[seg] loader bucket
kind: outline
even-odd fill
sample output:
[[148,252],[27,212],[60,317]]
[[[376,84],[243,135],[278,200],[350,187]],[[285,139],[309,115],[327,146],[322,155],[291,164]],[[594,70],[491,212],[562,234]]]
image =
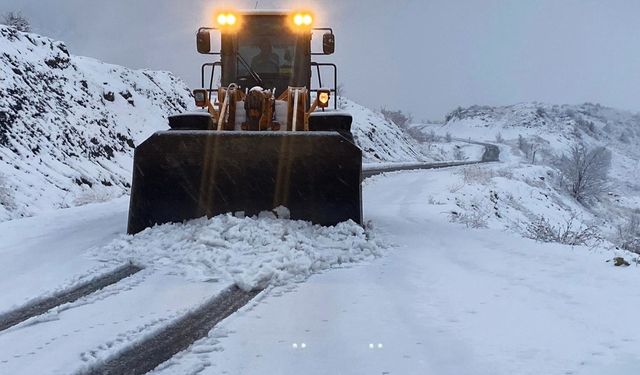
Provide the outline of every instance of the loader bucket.
[[219,214],[241,212],[249,216],[281,206],[288,207],[292,219],[306,220],[321,225],[331,225],[350,219],[362,225],[361,184],[361,150],[338,132],[255,132],[242,131],[172,130],[156,133],[136,148],[135,152],[128,225],[128,234],[134,234],[154,225],[170,222],[179,222],[204,216],[211,217]]

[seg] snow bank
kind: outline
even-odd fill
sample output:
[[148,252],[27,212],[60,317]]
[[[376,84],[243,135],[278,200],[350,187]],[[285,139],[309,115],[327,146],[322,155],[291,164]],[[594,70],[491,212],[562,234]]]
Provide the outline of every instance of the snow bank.
[[286,283],[303,281],[313,273],[329,268],[370,259],[380,255],[384,246],[360,226],[350,220],[332,227],[322,227],[305,222],[281,219],[272,214],[263,214],[258,218],[240,218],[229,215],[223,215],[208,219],[193,220],[185,224],[167,224],[148,229],[134,236],[125,236],[94,252],[95,257],[117,263],[129,261],[171,274],[179,274],[192,281],[233,282],[243,289],[250,290],[268,285],[281,285]]
[[190,94],[184,83],[168,72],[137,71],[87,58],[70,55],[64,43],[34,34],[19,32],[12,28],[0,25],[0,133],[0,221],[23,216],[30,216],[42,210],[75,206],[97,201],[105,201],[126,193],[130,183],[133,148],[154,131],[167,128],[166,117],[172,113],[185,110],[190,102]]

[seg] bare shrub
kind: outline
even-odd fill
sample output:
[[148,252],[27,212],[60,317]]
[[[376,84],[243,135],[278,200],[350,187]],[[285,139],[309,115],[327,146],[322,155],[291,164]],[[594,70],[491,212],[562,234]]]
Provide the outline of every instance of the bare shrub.
[[122,195],[122,193],[117,189],[112,189],[96,186],[95,188],[89,189],[84,190],[80,193],[74,198],[73,203],[76,206],[80,206],[93,203],[97,203],[106,202]]
[[435,133],[432,129],[429,133],[425,133],[417,127],[409,127],[405,129],[406,133],[417,141],[429,144],[434,142],[437,137],[436,138]]
[[452,136],[448,131],[445,135],[445,141],[448,143],[452,142]]
[[557,165],[562,174],[561,179],[561,183],[576,200],[584,204],[597,197],[607,190],[607,177],[611,164],[611,152],[604,147],[589,148],[582,144],[578,143],[573,146],[568,154],[564,154],[557,162]]
[[522,135],[519,135],[518,140],[518,149],[524,154],[525,158],[533,164],[535,164],[536,156],[540,148],[540,144],[537,141],[525,139]]
[[497,143],[504,143],[504,139],[501,133],[499,132],[498,132],[495,137],[496,144]]
[[409,113],[404,113],[400,110],[393,110],[382,108],[380,111],[386,120],[392,122],[401,128],[405,130],[412,121],[412,117]]
[[456,160],[460,161],[467,160],[468,158],[462,148],[458,146],[456,146],[453,153],[453,159]]
[[17,11],[18,12],[8,12],[2,15],[2,18],[0,19],[0,23],[13,27],[18,30],[24,32],[31,32],[32,29],[29,20],[24,16],[23,16],[21,12]]
[[476,183],[485,185],[489,183],[494,176],[493,171],[489,169],[476,165],[472,165],[474,166],[469,166],[462,169],[463,179],[466,184],[472,184]]
[[417,127],[411,127],[405,131],[409,134],[409,135],[415,139],[420,142],[425,143],[430,146],[431,144],[439,141],[440,137],[436,135],[435,130],[429,130],[427,133]]
[[430,130],[429,132],[425,134],[425,141],[429,143],[437,142],[439,139],[434,130]]
[[640,254],[640,215],[634,214],[629,218],[625,224],[618,226],[617,231],[617,243],[620,248],[639,254]]
[[12,192],[8,185],[6,177],[2,174],[0,174],[0,206],[4,206],[7,210],[11,210],[16,208],[14,197]]
[[451,211],[449,214],[449,218],[450,222],[463,224],[469,228],[474,228],[476,229],[488,227],[488,220],[491,215],[491,213],[487,207],[483,206],[477,199],[467,206],[460,203],[457,205],[462,209],[459,211]]
[[521,135],[519,135],[518,138],[518,149],[524,153],[527,158],[528,158],[528,154],[530,149],[530,146],[526,139]]
[[503,168],[495,170],[495,174],[500,177],[502,177],[508,179],[514,179],[514,175],[512,170],[507,168]]
[[577,222],[575,214],[572,214],[562,225],[554,226],[543,216],[531,223],[527,226],[525,235],[530,238],[538,241],[558,243],[575,246],[580,245],[594,246],[602,240],[596,226],[582,224]]

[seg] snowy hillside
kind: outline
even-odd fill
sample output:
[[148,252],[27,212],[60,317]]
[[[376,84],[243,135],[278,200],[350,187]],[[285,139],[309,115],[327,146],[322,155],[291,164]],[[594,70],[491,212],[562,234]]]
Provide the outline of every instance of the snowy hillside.
[[352,131],[356,142],[362,150],[364,162],[395,162],[420,161],[429,160],[423,153],[420,146],[416,141],[406,134],[395,124],[389,121],[380,113],[371,110],[343,97],[339,98],[340,110],[350,113],[353,117]]
[[188,107],[190,93],[180,80],[166,72],[136,71],[86,58],[70,55],[64,44],[35,34],[17,32],[14,28],[0,26],[0,131],[0,220],[32,215],[38,210],[72,206],[91,201],[104,200],[124,194],[129,186],[131,171],[131,160],[134,146],[154,131],[166,127],[166,116]]
[[[503,164],[490,167],[468,167],[458,173],[458,182],[451,181],[450,194],[437,194],[431,199],[435,204],[454,203],[450,211],[455,213],[452,219],[471,225],[509,227],[530,236],[532,230],[542,227],[566,228],[571,220],[573,232],[595,229],[598,234],[618,245],[619,227],[627,225],[640,210],[640,168],[638,164],[640,152],[637,147],[640,141],[640,115],[592,104],[576,105],[549,105],[537,103],[527,103],[501,107],[480,107],[458,108],[447,116],[445,124],[424,125],[421,129],[439,134],[451,133],[454,137],[497,143],[500,147]],[[566,177],[558,166],[558,160],[563,155],[568,155],[571,148],[579,143],[589,148],[602,146],[611,152],[611,164],[605,190],[590,204],[579,204],[559,182]]]

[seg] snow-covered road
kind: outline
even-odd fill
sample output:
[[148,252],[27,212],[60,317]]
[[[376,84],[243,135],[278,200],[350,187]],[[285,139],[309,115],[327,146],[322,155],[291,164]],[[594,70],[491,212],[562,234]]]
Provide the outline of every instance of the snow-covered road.
[[[0,333],[0,374],[37,374],[46,373],[69,374],[97,360],[103,359],[175,319],[220,291],[227,285],[213,285],[185,280],[181,277],[155,273],[151,270],[145,270],[77,301],[57,307],[45,314],[30,319]],[[123,234],[126,229],[128,199],[122,198],[110,202],[50,212],[37,217],[0,223],[1,242],[0,285],[2,292],[0,311],[7,311],[33,299],[37,300],[94,278],[118,267],[119,262],[101,262],[90,254]]]
[[[348,225],[338,234],[276,221],[260,221],[254,226],[284,240],[297,230],[295,252],[279,252],[267,246],[256,252],[245,251],[264,242],[264,234],[252,231],[250,247],[234,240],[250,222],[232,218],[195,223],[187,228],[169,227],[146,235],[161,243],[163,234],[193,253],[150,251],[149,268],[95,294],[0,333],[0,374],[70,373],[104,359],[188,312],[230,284],[231,279],[211,277],[227,262],[235,278],[244,262],[257,255],[270,265],[266,270],[253,262],[246,263],[257,273],[274,272],[282,278],[278,286],[269,288],[187,350],[159,367],[156,373],[263,374],[640,374],[640,327],[637,323],[640,273],[636,267],[616,268],[605,262],[612,256],[609,252],[538,243],[496,229],[474,230],[448,222],[448,206],[428,201],[433,191],[446,191],[456,184],[450,169],[437,170],[393,173],[368,179],[364,186],[365,217],[372,222],[377,236],[396,245],[377,258],[349,254],[333,238],[343,238],[367,249],[367,244]],[[96,253],[105,248],[105,258],[145,257],[138,239],[109,243],[125,231],[126,199],[105,204],[93,205],[0,224],[2,235],[0,285],[3,289],[0,311],[113,268],[117,262],[101,262]],[[320,268],[343,266],[316,274],[298,285],[284,269],[301,256],[305,260],[292,265],[314,264]],[[329,257],[323,258],[309,249],[309,238],[321,238]],[[219,247],[223,258],[211,258],[206,246]],[[157,272],[183,262],[174,272]],[[187,229],[199,235],[180,235]],[[223,237],[214,229],[224,226]],[[229,263],[236,251],[241,257]],[[344,263],[352,258],[361,264]]]
[[539,243],[497,230],[470,230],[458,224],[448,223],[442,207],[427,204],[427,198],[432,189],[446,189],[451,180],[449,170],[397,173],[368,180],[365,189],[365,215],[398,246],[382,258],[371,263],[316,275],[290,292],[275,287],[255,303],[246,307],[214,329],[210,336],[166,364],[161,374],[185,373],[228,374],[601,374],[640,374],[640,327],[637,323],[640,292],[635,286],[640,282],[640,273],[637,268],[618,269],[605,262],[610,253]]
[[0,258],[0,288],[2,295],[0,302],[0,313],[22,304],[35,297],[43,297],[67,286],[93,278],[98,274],[114,269],[113,265],[101,264],[87,257],[86,253],[88,249],[104,246],[126,230],[128,198],[120,198],[110,202],[49,212],[38,216],[0,223]]

